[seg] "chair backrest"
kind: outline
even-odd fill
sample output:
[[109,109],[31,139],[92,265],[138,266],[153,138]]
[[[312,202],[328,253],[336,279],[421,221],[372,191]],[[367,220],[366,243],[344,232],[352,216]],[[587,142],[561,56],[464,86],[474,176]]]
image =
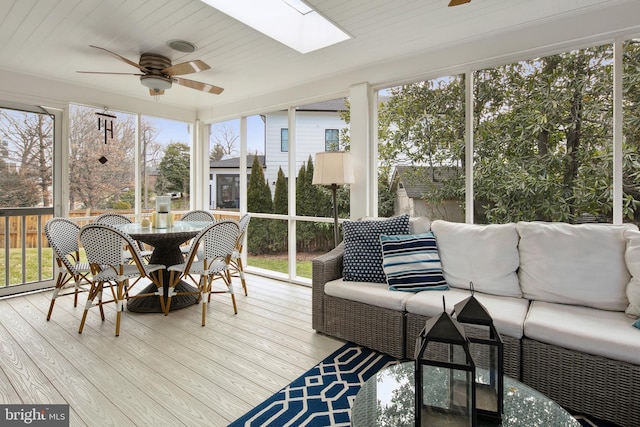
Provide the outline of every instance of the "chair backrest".
[[98,216],[94,221],[95,224],[118,225],[132,223],[131,219],[121,214],[113,212],[108,212]]
[[203,210],[194,210],[184,213],[180,219],[182,221],[200,221],[215,222],[215,218],[210,212]]
[[249,213],[243,215],[240,219],[239,224],[239,232],[237,238],[235,247],[237,252],[241,252],[243,245],[244,237],[249,224],[251,218]]
[[56,258],[71,272],[75,271],[74,263],[80,260],[74,259],[73,264],[69,258],[69,255],[73,256],[74,258],[79,249],[79,240],[80,226],[74,222],[65,218],[53,218],[46,222],[44,229],[45,234],[50,246],[54,252]]
[[214,260],[221,259],[228,263],[235,246],[237,236],[239,232],[239,227],[238,222],[232,219],[223,219],[209,225],[205,228],[193,239],[193,243],[187,257],[187,271],[197,256],[200,260],[204,259],[209,266]]
[[134,240],[129,236],[111,225],[91,223],[83,227],[80,231],[80,240],[85,250],[88,262],[95,268],[102,269],[103,266],[109,266],[113,268],[129,263],[125,258],[122,250],[123,246],[127,247],[135,263],[141,271],[146,271],[145,266],[141,260],[142,257],[138,247]]

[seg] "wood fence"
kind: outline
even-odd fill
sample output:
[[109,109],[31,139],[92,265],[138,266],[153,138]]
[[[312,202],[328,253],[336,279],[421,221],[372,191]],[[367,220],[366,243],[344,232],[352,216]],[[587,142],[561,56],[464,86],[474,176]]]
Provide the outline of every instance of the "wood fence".
[[[39,248],[39,237],[42,247],[49,247],[44,231],[44,225],[53,215],[27,215],[25,216],[16,216],[0,217],[0,249],[4,249],[6,240],[5,238],[6,222],[8,220],[9,248],[13,249],[18,248]],[[92,221],[92,218],[98,216],[108,210],[82,210],[69,212],[69,218],[84,218],[77,221],[78,225],[82,226]],[[119,213],[129,216],[134,214],[133,210],[128,211],[118,210]],[[174,219],[178,219],[184,212],[174,212]],[[226,217],[238,219],[237,216],[223,215]],[[24,243],[22,243],[23,229],[24,231]],[[214,216],[221,217],[219,214]]]

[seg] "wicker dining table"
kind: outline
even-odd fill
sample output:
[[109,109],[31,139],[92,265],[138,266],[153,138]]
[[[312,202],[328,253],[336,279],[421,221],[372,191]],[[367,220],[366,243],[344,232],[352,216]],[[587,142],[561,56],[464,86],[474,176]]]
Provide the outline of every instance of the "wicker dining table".
[[[184,262],[184,257],[180,249],[180,245],[194,237],[210,223],[205,221],[176,221],[167,228],[156,228],[149,226],[143,226],[139,223],[124,224],[117,227],[122,231],[130,235],[133,239],[141,241],[153,247],[153,251],[149,263],[154,264],[161,264],[167,267]],[[128,311],[143,313],[162,312],[160,299],[153,296],[133,299],[127,304]],[[197,302],[197,295],[181,295],[173,297],[170,309],[172,311],[192,305]],[[195,287],[181,280],[176,287],[176,291],[182,292],[187,291],[196,291]],[[163,271],[164,296],[166,301],[169,287],[169,272]],[[155,292],[155,285],[151,285],[140,292]]]

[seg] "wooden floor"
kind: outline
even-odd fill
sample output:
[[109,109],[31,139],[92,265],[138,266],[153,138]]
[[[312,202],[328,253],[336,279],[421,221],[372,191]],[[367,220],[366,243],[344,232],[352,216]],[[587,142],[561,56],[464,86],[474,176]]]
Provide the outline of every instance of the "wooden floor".
[[57,299],[51,322],[46,317],[51,295],[50,291],[0,300],[0,403],[70,404],[70,426],[225,426],[289,383],[341,346],[343,342],[314,332],[311,326],[311,289],[256,276],[248,276],[249,297],[244,295],[235,281],[238,314],[234,316],[229,294],[212,295],[205,328],[200,325],[200,308],[197,304],[172,312],[166,317],[160,314],[123,313],[120,337],[115,337],[115,310],[113,304],[106,306],[106,321],[101,321],[97,308],[90,311],[83,334],[77,332],[83,310],[84,294],[78,307],[74,309],[72,296]]

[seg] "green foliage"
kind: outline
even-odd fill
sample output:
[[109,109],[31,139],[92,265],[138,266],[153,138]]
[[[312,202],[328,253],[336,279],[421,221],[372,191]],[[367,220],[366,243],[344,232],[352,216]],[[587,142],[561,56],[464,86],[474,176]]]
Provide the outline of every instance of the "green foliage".
[[[528,220],[571,221],[584,214],[612,219],[612,162],[612,45],[605,45],[506,65],[476,72],[474,78],[474,154],[474,210],[476,223]],[[427,201],[457,200],[462,205],[464,201],[464,175],[465,165],[464,76],[452,76],[390,89],[391,95],[379,108],[379,150],[381,175],[388,178],[397,164],[409,164],[441,169],[453,168],[459,172],[437,182],[423,197]],[[636,42],[628,41],[625,46],[624,101],[624,124],[625,138],[623,162],[624,216],[629,219],[640,219],[636,213],[640,198],[639,154],[640,138],[640,48]],[[436,183],[428,178],[423,183]]]
[[190,149],[188,145],[183,143],[170,143],[166,148],[158,169],[159,174],[155,189],[158,194],[166,194],[170,192],[183,193],[189,194],[190,190]]
[[[247,206],[249,212],[262,213],[271,213],[273,209],[273,205],[270,188],[265,178],[262,166],[259,161],[258,156],[255,156],[251,167],[251,173],[247,190]],[[257,255],[272,252],[276,238],[271,231],[272,220],[257,217],[251,219],[251,232],[247,233],[248,245],[248,251],[252,254]]]
[[[274,192],[273,209],[273,213],[286,215],[288,212],[288,193],[287,182],[282,168],[279,168]],[[288,246],[288,222],[285,220],[280,220],[272,222],[272,233],[274,237],[273,242],[273,250],[276,252],[285,252]]]

